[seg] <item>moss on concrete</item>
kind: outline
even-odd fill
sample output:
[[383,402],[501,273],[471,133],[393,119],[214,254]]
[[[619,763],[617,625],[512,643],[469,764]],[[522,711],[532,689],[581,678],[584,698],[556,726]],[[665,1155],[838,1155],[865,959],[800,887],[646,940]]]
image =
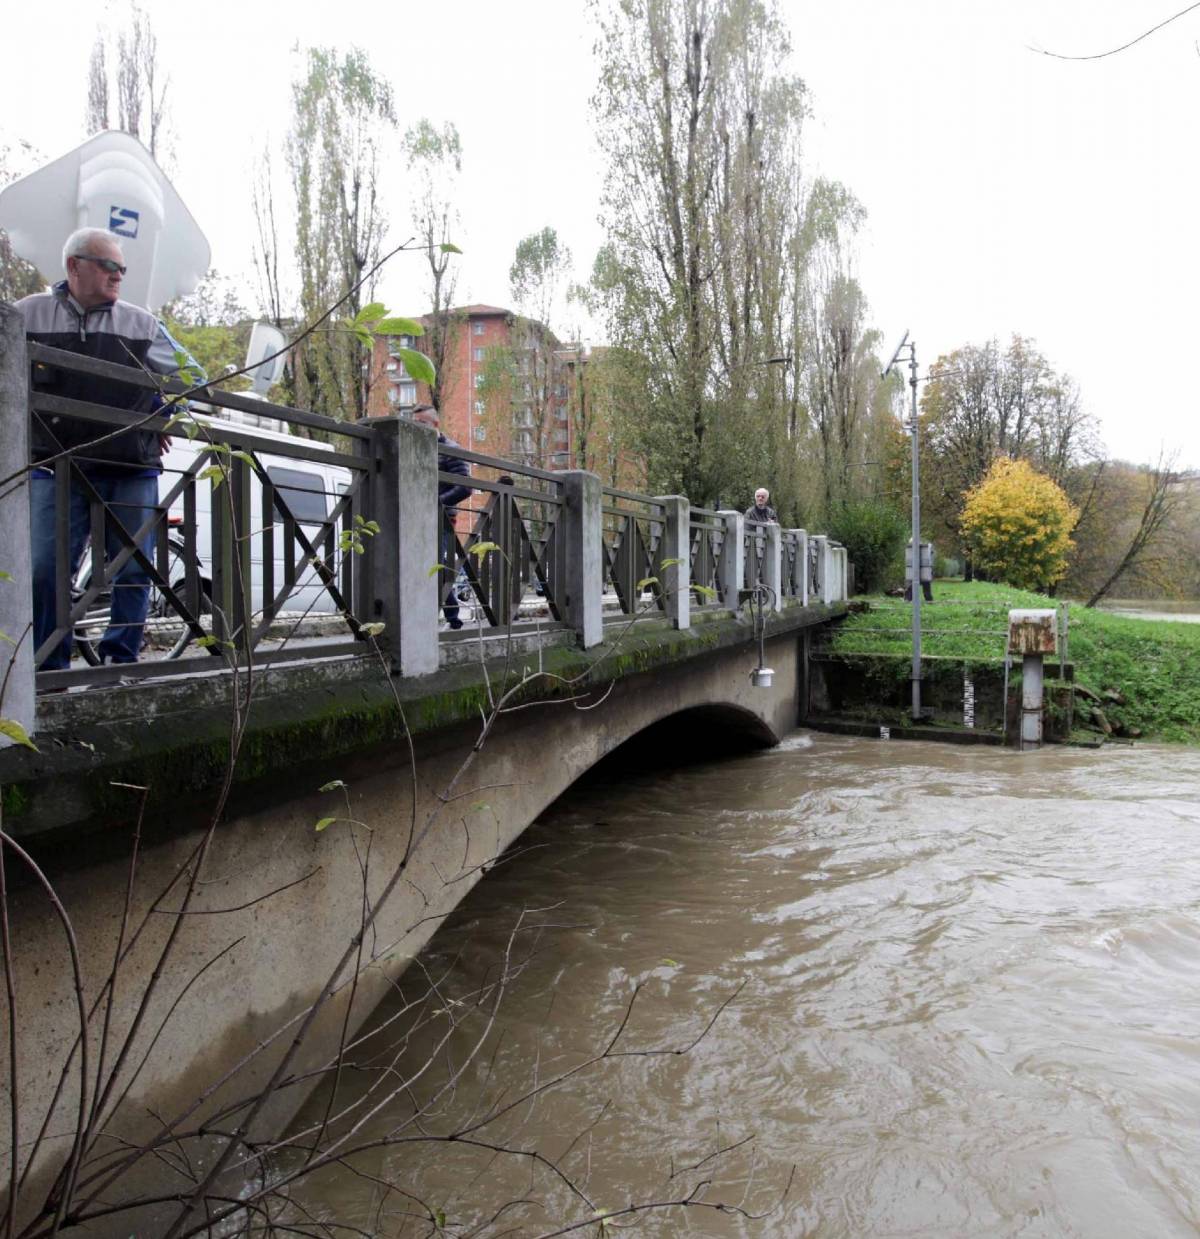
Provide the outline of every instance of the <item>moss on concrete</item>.
[[[149,787],[147,814],[166,819],[207,811],[225,778],[230,749],[231,692],[210,682],[141,688],[125,699],[125,717],[114,717],[115,696],[104,709],[100,693],[76,694],[76,714],[61,713],[56,733],[39,734],[40,754],[5,752],[0,758],[6,821],[16,834],[30,838],[128,820],[131,802],[127,784]],[[415,737],[477,721],[489,705],[488,684],[479,663],[451,666],[423,678],[389,679],[378,663],[366,659],[355,673],[324,681],[311,669],[274,673],[250,706],[233,775],[234,791],[285,784],[293,790],[296,770],[318,770],[353,757],[388,754],[409,733]],[[556,646],[486,663],[494,698],[515,687],[528,672],[544,672],[518,688],[513,705],[568,696],[754,641],[751,625],[726,614],[704,614],[686,631],[655,620],[610,628],[603,644],[589,651]],[[767,639],[821,623],[840,613],[840,608],[813,607],[787,610],[768,621]]]

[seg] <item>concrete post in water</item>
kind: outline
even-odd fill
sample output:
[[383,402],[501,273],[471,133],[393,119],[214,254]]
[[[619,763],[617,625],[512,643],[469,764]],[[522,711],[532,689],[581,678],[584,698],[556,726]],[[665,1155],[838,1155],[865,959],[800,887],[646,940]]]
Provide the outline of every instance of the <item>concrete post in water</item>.
[[718,513],[725,523],[724,541],[722,547],[719,586],[722,605],[734,615],[740,611],[739,596],[745,574],[744,515],[740,512],[721,509]]
[[603,641],[602,602],[603,580],[602,509],[602,488],[599,476],[583,470],[569,470],[561,473],[564,500],[561,533],[564,537],[565,557],[565,597],[559,601],[565,623],[574,629],[581,648],[590,648]]
[[770,603],[774,611],[782,610],[783,600],[782,559],[782,530],[778,524],[773,523],[765,526],[766,541],[763,560],[763,582],[772,592]]
[[1056,652],[1056,612],[1052,609],[1010,610],[1008,653],[1022,655],[1022,708],[1019,735],[1019,748],[1023,751],[1040,748],[1043,740],[1043,708],[1044,656]]
[[436,430],[394,415],[371,420],[372,445],[375,462],[373,512],[367,515],[381,526],[374,549],[374,613],[368,619],[385,624],[379,642],[388,650],[393,670],[403,675],[426,675],[438,669],[439,580],[431,570],[439,561],[440,506],[438,500]]
[[675,629],[686,629],[690,628],[690,501],[684,496],[656,496],[656,501],[664,507],[664,525],[660,549],[660,560],[678,560],[676,564],[663,568],[660,573],[661,584],[665,594],[665,612]]
[[[0,640],[0,683],[5,685],[0,715],[17,723],[30,735],[35,727],[35,687],[33,657],[31,533],[28,474],[6,488],[0,500],[0,528],[5,532],[0,567],[8,576],[0,579],[0,629],[14,644]],[[6,302],[0,302],[0,474],[6,477],[17,473],[29,464],[28,368],[24,318]],[[12,742],[0,735],[0,748]]]

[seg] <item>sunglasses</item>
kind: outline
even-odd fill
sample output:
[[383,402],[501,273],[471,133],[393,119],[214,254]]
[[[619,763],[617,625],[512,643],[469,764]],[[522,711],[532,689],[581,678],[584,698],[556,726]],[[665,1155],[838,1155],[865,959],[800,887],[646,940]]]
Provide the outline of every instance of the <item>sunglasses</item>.
[[119,273],[123,276],[127,271],[127,267],[111,259],[86,255],[75,255],[76,259],[92,262],[101,267],[101,269],[110,274]]

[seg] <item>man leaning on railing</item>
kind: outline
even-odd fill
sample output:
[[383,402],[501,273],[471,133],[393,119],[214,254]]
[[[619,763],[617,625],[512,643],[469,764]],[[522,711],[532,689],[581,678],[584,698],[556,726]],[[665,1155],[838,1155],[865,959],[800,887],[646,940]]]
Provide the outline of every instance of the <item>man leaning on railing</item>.
[[[157,504],[163,451],[170,439],[155,429],[133,427],[109,438],[103,426],[68,416],[43,414],[35,417],[31,437],[34,466],[31,477],[34,648],[38,651],[55,630],[56,522],[69,521],[69,577],[73,577],[90,530],[89,496],[76,474],[75,467],[106,506],[106,556],[116,557],[123,545],[112,524],[114,518],[132,533],[148,523]],[[25,320],[28,341],[169,376],[181,369],[176,354],[182,351],[153,313],[118,298],[126,267],[117,237],[99,228],[85,228],[73,232],[62,249],[66,278],[47,292],[29,296],[16,303]],[[109,624],[98,649],[102,661],[131,664],[138,659],[149,601],[150,577],[132,555],[114,578]],[[30,377],[35,390],[134,412],[152,413],[162,401],[155,391],[110,379],[38,364]],[[68,513],[56,512],[53,460],[68,452],[73,459]],[[64,669],[70,664],[70,634],[42,660],[41,670]],[[154,556],[154,526],[138,545],[148,560]]]

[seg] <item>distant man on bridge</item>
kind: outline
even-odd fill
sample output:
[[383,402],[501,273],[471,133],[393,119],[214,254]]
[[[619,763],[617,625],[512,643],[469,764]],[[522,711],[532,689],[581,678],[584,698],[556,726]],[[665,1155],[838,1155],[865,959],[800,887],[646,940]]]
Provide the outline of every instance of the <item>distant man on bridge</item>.
[[775,509],[769,505],[769,490],[760,487],[754,494],[754,504],[747,509],[744,515],[745,524],[763,524],[778,523],[778,518]]
[[[32,426],[32,459],[35,466],[31,476],[34,650],[39,649],[55,630],[56,522],[68,521],[68,575],[74,577],[90,528],[89,491],[72,470],[68,512],[56,512],[53,459],[69,451],[88,486],[104,502],[106,513],[105,555],[113,559],[124,546],[112,524],[117,520],[131,534],[148,521],[158,502],[162,452],[169,439],[154,428],[132,428],[108,437],[102,425],[62,415],[40,415]],[[126,267],[117,236],[102,229],[84,227],[69,235],[62,251],[66,278],[48,291],[18,300],[30,341],[112,363],[147,369],[167,377],[178,372],[180,347],[152,312],[118,298]],[[109,623],[97,650],[102,660],[125,665],[138,660],[149,601],[150,576],[132,556],[114,578]],[[36,390],[135,412],[151,413],[162,401],[155,391],[122,382],[38,365],[31,379]],[[69,667],[71,642],[69,633],[41,663],[43,671]],[[148,560],[154,556],[153,530],[138,545]]]

